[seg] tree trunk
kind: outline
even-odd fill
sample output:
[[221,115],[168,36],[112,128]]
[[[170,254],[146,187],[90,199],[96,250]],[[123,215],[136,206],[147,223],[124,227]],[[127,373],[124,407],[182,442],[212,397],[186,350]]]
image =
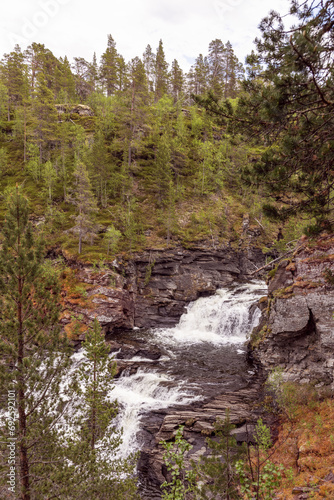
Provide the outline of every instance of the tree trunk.
[[94,353],[94,366],[93,371],[94,369],[93,376],[93,396],[92,417],[92,427],[91,446],[92,450],[94,450],[95,446],[96,424],[96,369],[97,371],[96,362],[96,353]]
[[20,298],[17,304],[18,332],[18,402],[19,424],[19,433],[20,443],[19,447],[20,453],[20,479],[22,492],[21,493],[21,500],[30,500],[29,468],[27,447],[25,442],[26,436],[26,416],[25,405],[26,401],[25,392],[23,368],[24,352],[24,344],[22,318],[22,303],[21,299],[22,293],[22,278],[18,277],[18,289]]

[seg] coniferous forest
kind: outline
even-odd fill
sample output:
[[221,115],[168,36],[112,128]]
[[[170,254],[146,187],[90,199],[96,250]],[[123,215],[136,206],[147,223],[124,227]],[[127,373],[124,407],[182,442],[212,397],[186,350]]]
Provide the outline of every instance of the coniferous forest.
[[[66,57],[58,59],[43,45],[34,43],[23,52],[17,47],[3,58],[1,66],[1,144],[2,188],[4,192],[15,182],[24,182],[26,193],[34,205],[34,212],[41,217],[47,234],[71,251],[91,253],[90,260],[102,258],[108,251],[108,240],[117,241],[118,249],[130,252],[145,245],[145,234],[152,232],[155,239],[187,241],[207,236],[208,222],[212,223],[214,237],[227,233],[226,221],[218,214],[222,212],[220,190],[226,185],[226,197],[240,189],[240,168],[250,154],[245,146],[233,147],[236,140],[195,103],[192,96],[205,96],[210,88],[218,98],[228,99],[235,104],[244,70],[234,53],[231,44],[217,39],[211,42],[206,56],[200,55],[186,76],[175,59],[170,66],[166,61],[162,40],[155,52],[148,44],[143,55],[128,62],[117,52],[116,44],[110,34],[99,64],[95,56],[90,63],[77,56],[71,66]],[[213,212],[206,215],[205,202],[211,204],[214,197]],[[199,208],[194,214],[194,202]],[[143,217],[149,211],[152,217]]]
[[[18,45],[0,61],[0,355],[1,405],[8,410],[0,414],[0,497],[6,499],[36,500],[57,499],[140,499],[136,484],[136,453],[125,458],[116,454],[123,434],[110,424],[117,416],[118,404],[105,396],[117,372],[116,363],[110,359],[100,324],[96,319],[87,326],[83,340],[81,318],[71,317],[70,327],[64,330],[60,324],[65,294],[70,288],[76,303],[85,299],[85,288],[70,282],[75,269],[87,266],[99,272],[118,260],[129,262],[135,254],[153,249],[193,248],[202,243],[212,249],[224,247],[242,252],[254,245],[271,259],[284,254],[303,234],[310,238],[333,230],[334,158],[334,6],[330,0],[291,1],[292,26],[285,26],[282,15],[272,11],[260,24],[261,35],[244,63],[238,60],[229,40],[214,39],[198,56],[187,74],[176,60],[167,62],[162,39],[156,48],[147,45],[143,54],[126,62],[111,34],[106,37],[106,48],[100,59],[56,57],[45,45],[35,42],[23,50]],[[211,498],[273,500],[283,479],[293,485],[294,475],[283,475],[280,465],[271,458],[272,444],[269,429],[259,419],[252,445],[243,450],[230,435],[232,427],[227,412],[225,421],[216,423],[216,438],[209,441],[210,456],[190,471],[183,463],[188,449],[180,428],[175,435],[176,451],[172,444],[164,442],[166,468],[172,472],[170,482],[163,485],[163,499]],[[282,389],[283,381],[276,393],[276,407],[289,415],[288,422],[297,422],[296,412],[292,418],[290,394]],[[79,338],[86,357],[77,371],[73,368],[74,342]],[[332,498],[330,488],[314,498]],[[327,285],[333,287],[333,274],[328,270]],[[149,281],[154,261],[144,277]],[[253,469],[251,456],[258,459]]]

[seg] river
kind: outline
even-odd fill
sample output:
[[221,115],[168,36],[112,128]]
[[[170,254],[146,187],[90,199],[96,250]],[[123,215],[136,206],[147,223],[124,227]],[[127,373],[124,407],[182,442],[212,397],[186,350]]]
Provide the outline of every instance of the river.
[[140,450],[143,445],[142,423],[150,412],[163,409],[182,407],[227,390],[236,391],[247,386],[254,373],[247,360],[246,351],[247,336],[258,323],[260,315],[259,309],[254,305],[259,298],[267,293],[263,282],[256,281],[246,284],[238,284],[217,291],[215,295],[208,297],[202,297],[190,304],[177,325],[172,328],[145,330],[136,330],[120,333],[112,337],[112,341],[119,343],[115,356],[122,363],[123,369],[121,376],[116,380],[112,395],[119,403],[118,425],[123,428],[123,443],[119,454],[124,456],[133,451]]

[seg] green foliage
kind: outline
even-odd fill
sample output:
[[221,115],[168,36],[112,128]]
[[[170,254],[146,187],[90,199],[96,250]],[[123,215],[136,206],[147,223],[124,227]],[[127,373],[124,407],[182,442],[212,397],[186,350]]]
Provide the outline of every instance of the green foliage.
[[57,173],[54,167],[51,162],[52,161],[47,161],[43,166],[43,178],[47,188],[48,192],[48,201],[52,203],[52,197],[54,185],[57,178]]
[[78,246],[78,252],[80,255],[82,248],[82,242],[84,239],[92,241],[96,235],[97,229],[94,220],[94,215],[97,210],[96,200],[95,199],[91,189],[91,185],[86,167],[84,163],[80,161],[77,161],[76,168],[74,174],[77,184],[72,197],[72,202],[76,207],[78,215],[75,218],[76,225],[72,228],[72,232],[77,233],[79,241]]
[[333,48],[333,39],[329,42],[328,31],[332,25],[334,14],[332,5],[318,1],[301,3],[292,2],[290,11],[295,17],[295,26],[291,31],[284,27],[284,19],[277,12],[273,12],[260,23],[262,37],[257,40],[257,62],[263,65],[262,70],[251,74],[244,84],[245,93],[240,100],[237,112],[238,122],[246,133],[262,137],[267,149],[249,171],[249,182],[265,185],[276,200],[272,203],[266,203],[264,209],[267,216],[285,221],[289,216],[300,213],[306,214],[309,218],[316,217],[316,225],[321,227],[321,221],[330,219],[333,208],[333,173],[331,167],[333,160],[332,135],[331,137],[333,100],[332,71],[329,61]]
[[244,447],[238,446],[235,437],[231,436],[231,431],[235,426],[230,423],[229,410],[227,410],[224,421],[218,420],[215,424],[215,439],[207,438],[208,447],[210,451],[208,456],[202,457],[198,464],[194,464],[197,477],[197,484],[196,491],[198,498],[205,499],[219,499],[223,496],[226,500],[239,499],[238,478],[236,474],[236,464],[245,453]]
[[[274,401],[278,407],[278,411],[282,413],[287,417],[289,421],[293,421],[297,418],[298,410],[301,405],[309,403],[310,405],[319,398],[319,395],[312,384],[300,384],[284,380],[284,370],[280,367],[276,367],[269,375],[266,384],[267,391],[272,395]],[[270,408],[274,408],[272,404]]]
[[323,273],[324,278],[326,282],[327,283],[332,286],[334,286],[334,274],[332,270],[328,268],[326,268]]
[[[238,203],[238,217],[242,215],[244,204],[255,210],[253,193],[243,190],[240,202],[234,203],[239,189],[242,166],[249,163],[250,154],[259,154],[256,148],[242,145],[239,139],[221,123],[217,124],[209,114],[192,103],[190,91],[203,96],[215,78],[212,60],[216,58],[220,70],[217,90],[231,96],[239,91],[238,65],[229,42],[214,41],[209,48],[211,62],[201,55],[197,60],[192,75],[185,76],[175,59],[169,72],[161,40],[156,53],[148,46],[142,59],[136,57],[127,64],[117,50],[115,40],[109,35],[106,49],[100,62],[75,58],[72,69],[66,57],[58,59],[41,44],[33,43],[23,54],[19,47],[4,57],[0,69],[0,183],[2,190],[18,181],[24,183],[36,215],[48,214],[44,230],[48,243],[61,245],[71,253],[75,253],[74,238],[69,232],[74,212],[71,202],[76,206],[75,222],[72,230],[78,237],[78,250],[90,262],[102,250],[105,255],[111,251],[106,239],[94,237],[99,227],[115,227],[123,233],[113,252],[139,250],[145,242],[144,232],[149,226],[158,245],[168,245],[178,239],[186,244],[209,237],[214,245],[219,233],[228,239],[233,224],[222,229],[217,216],[200,217],[200,223],[189,219],[180,224],[185,203],[206,210],[211,201],[218,213],[218,204],[226,217],[226,198],[232,206]],[[77,193],[82,189],[85,176],[86,212]],[[225,107],[232,112],[237,106],[237,97],[226,101]],[[78,175],[78,164],[84,164],[87,173]],[[97,206],[103,212],[103,223],[98,227],[99,216]],[[262,217],[262,213],[256,208],[256,217]],[[214,47],[220,50],[214,56]]]
[[163,492],[162,496],[163,500],[185,500],[188,492],[194,491],[195,477],[194,471],[186,469],[185,462],[186,455],[192,447],[183,437],[183,432],[184,426],[180,426],[177,431],[175,437],[175,442],[171,442],[161,441],[160,443],[165,450],[163,457],[168,470],[171,475],[170,483],[166,480],[162,485]]
[[244,461],[241,460],[236,463],[236,470],[239,477],[241,488],[241,492],[245,500],[252,500],[255,498],[258,500],[272,500],[275,489],[279,487],[280,481],[282,476],[281,471],[283,470],[283,466],[278,466],[270,461],[264,464],[260,472],[256,481],[251,481],[249,474],[248,475],[246,465]]
[[146,268],[145,275],[144,284],[145,286],[149,283],[153,269],[155,264],[155,260],[154,260],[148,264]]
[[115,254],[117,247],[117,246],[122,235],[120,231],[116,229],[113,225],[112,225],[108,227],[106,232],[104,236],[104,240],[107,245],[107,252],[108,256],[110,250],[112,254]]
[[262,419],[258,419],[254,434],[254,447],[248,446],[248,457],[247,461],[239,459],[236,463],[236,471],[239,478],[241,490],[245,500],[253,500],[254,497],[257,500],[272,500],[274,491],[279,486],[282,475],[283,466],[277,465],[270,460],[270,451],[272,444],[270,430],[263,422]]
[[132,477],[135,463],[135,455],[124,459],[116,455],[122,440],[121,432],[115,430],[112,422],[117,414],[118,408],[116,400],[112,401],[108,398],[108,393],[112,388],[113,378],[116,371],[116,364],[109,356],[109,349],[105,342],[99,323],[96,318],[92,325],[87,331],[83,345],[85,356],[75,375],[76,384],[70,405],[71,409],[67,416],[68,426],[74,430],[64,437],[64,444],[65,454],[72,464],[72,477],[67,486],[68,492],[68,498],[78,498],[83,489],[86,495],[98,499],[105,499],[108,492],[113,491],[113,496],[119,500],[126,498],[133,499],[137,498],[135,482]]
[[[15,392],[16,407],[19,415],[15,437],[18,460],[17,477],[17,495],[28,500],[32,498],[39,500],[48,495],[58,494],[61,482],[60,478],[66,476],[66,467],[55,430],[55,426],[62,414],[67,391],[61,392],[61,382],[69,363],[69,353],[66,340],[60,333],[59,323],[60,305],[60,288],[56,274],[50,266],[45,266],[43,258],[44,250],[42,242],[34,237],[28,218],[28,204],[20,189],[16,188],[9,197],[7,214],[2,233],[3,239],[0,255],[1,327],[0,344],[2,355],[2,361],[0,365],[1,397],[4,401],[9,388]],[[8,435],[6,430],[1,426],[1,446],[6,448]],[[2,457],[7,461],[7,452],[2,448]],[[1,475],[1,483],[6,482],[5,474]],[[39,482],[34,481],[35,476],[39,476]]]

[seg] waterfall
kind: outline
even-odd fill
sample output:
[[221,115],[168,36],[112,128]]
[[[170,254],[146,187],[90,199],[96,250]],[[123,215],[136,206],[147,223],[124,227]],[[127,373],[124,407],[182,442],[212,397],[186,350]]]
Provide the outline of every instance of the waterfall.
[[[222,389],[231,388],[244,384],[252,373],[248,368],[245,353],[245,344],[247,336],[259,321],[260,311],[252,306],[265,291],[262,281],[243,285],[237,285],[218,290],[214,296],[203,297],[188,305],[178,324],[173,328],[153,329],[149,331],[136,329],[130,334],[124,332],[117,337],[118,342],[126,346],[128,342],[141,342],[147,349],[158,350],[161,354],[157,362],[143,355],[136,355],[129,359],[122,359],[122,363],[127,365],[119,378],[115,380],[108,395],[111,400],[117,399],[119,406],[119,412],[115,420],[109,424],[123,430],[122,443],[116,456],[125,457],[141,448],[140,434],[142,417],[153,411],[190,404]],[[78,367],[84,358],[84,351],[82,350],[73,355],[73,363],[68,380]],[[114,355],[115,359],[121,355],[122,347]],[[71,433],[72,429],[64,431]]]
[[130,367],[135,363],[138,367],[136,372],[131,374],[126,369],[116,381],[112,396],[118,400],[120,408],[116,423],[123,428],[123,442],[120,452],[122,456],[140,448],[141,444],[137,437],[141,422],[141,416],[150,411],[177,405],[184,405],[202,399],[206,391],[212,386],[232,384],[234,379],[244,375],[245,367],[245,344],[247,335],[258,323],[260,315],[259,309],[251,307],[259,297],[265,293],[263,282],[254,282],[249,284],[219,290],[212,297],[203,297],[190,304],[177,325],[173,328],[154,329],[148,332],[135,331],[134,336],[143,340],[154,348],[159,347],[163,352],[158,364],[139,356],[126,360]]
[[215,344],[239,344],[245,342],[246,336],[258,322],[260,314],[258,307],[253,313],[249,310],[254,301],[254,294],[259,288],[259,284],[255,283],[232,289],[219,289],[214,296],[200,298],[196,301],[191,303],[187,308],[187,312],[183,314],[178,325],[174,328],[157,330],[156,334],[163,343],[187,343],[191,344],[205,342],[209,342]]

